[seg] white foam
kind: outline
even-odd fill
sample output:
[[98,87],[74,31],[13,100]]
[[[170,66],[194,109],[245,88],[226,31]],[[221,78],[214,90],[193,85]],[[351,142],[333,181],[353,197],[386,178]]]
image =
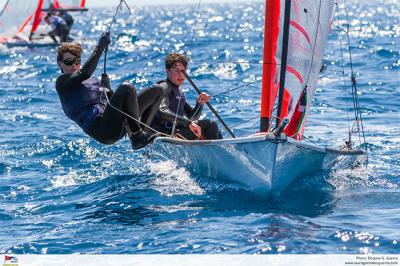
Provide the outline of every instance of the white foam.
[[153,184],[155,185],[155,189],[159,191],[162,195],[170,196],[182,194],[192,194],[199,195],[204,194],[204,190],[194,181],[187,170],[183,168],[178,168],[176,164],[172,161],[168,160],[167,161],[155,162],[149,162],[147,165],[151,172],[157,175],[157,178],[153,180]]
[[66,175],[55,176],[51,181],[53,188],[57,188],[64,187],[72,186],[77,184],[76,180],[78,179],[78,176],[76,172],[71,172]]

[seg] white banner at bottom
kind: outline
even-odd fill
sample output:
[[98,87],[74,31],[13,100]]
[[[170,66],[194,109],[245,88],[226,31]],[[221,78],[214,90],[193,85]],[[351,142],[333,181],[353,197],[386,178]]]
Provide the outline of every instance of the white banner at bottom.
[[400,255],[380,254],[382,255],[81,255],[77,254],[69,255],[25,255],[3,254],[0,258],[0,266],[134,266],[175,266],[179,265],[190,266],[267,266],[323,266],[378,265],[400,265]]

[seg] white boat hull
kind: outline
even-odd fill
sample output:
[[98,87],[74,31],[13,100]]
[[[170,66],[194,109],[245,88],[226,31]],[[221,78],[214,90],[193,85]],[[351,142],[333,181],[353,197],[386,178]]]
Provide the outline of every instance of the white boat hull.
[[163,158],[172,160],[196,174],[210,178],[215,178],[227,180],[239,183],[248,189],[260,195],[265,196],[271,193],[279,193],[288,187],[291,182],[298,178],[310,175],[320,171],[330,169],[340,161],[346,160],[346,165],[349,166],[360,163],[366,156],[365,152],[361,150],[344,151],[326,148],[301,141],[297,141],[289,138],[276,138],[272,135],[255,135],[255,136],[231,139],[204,141],[188,141],[169,138],[157,138],[154,142],[154,153]]

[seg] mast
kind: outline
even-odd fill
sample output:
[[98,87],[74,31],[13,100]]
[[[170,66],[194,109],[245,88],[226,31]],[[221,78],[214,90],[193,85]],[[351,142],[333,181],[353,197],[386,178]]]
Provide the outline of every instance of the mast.
[[41,21],[41,13],[44,1],[45,0],[39,0],[38,2],[38,6],[35,12],[34,20],[33,21],[31,30],[30,34],[29,39],[31,39],[33,34],[37,29]]
[[265,132],[269,130],[271,119],[271,115],[276,96],[276,86],[275,82],[276,64],[276,54],[278,45],[279,31],[280,5],[280,1],[274,0],[266,0],[265,9],[264,34],[264,48],[263,55],[262,78],[260,121],[260,132]]
[[288,48],[289,38],[290,20],[291,0],[285,0],[285,7],[284,22],[282,48],[282,56],[280,74],[280,82],[278,98],[278,105],[277,116],[276,120],[275,127],[278,127],[280,123],[280,117],[282,110],[282,105],[284,93],[285,86],[286,70],[287,62]]

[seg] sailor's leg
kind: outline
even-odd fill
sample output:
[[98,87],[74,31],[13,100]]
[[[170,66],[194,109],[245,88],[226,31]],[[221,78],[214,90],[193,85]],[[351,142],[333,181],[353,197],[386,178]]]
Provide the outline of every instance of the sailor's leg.
[[58,25],[54,31],[54,35],[59,37],[60,42],[65,42],[65,33],[63,27],[60,25]]
[[198,140],[198,137],[192,132],[188,126],[177,126],[176,132],[178,136],[181,135],[186,139],[189,140]]
[[213,120],[203,119],[205,120],[200,120],[199,119],[198,124],[202,129],[202,133],[205,139],[221,139],[223,138],[221,133],[218,128],[218,126]]
[[[141,129],[140,125],[138,121],[139,117],[139,111],[137,93],[135,87],[131,84],[127,82],[123,82],[117,89],[114,93],[110,100],[111,105],[129,115],[131,117],[127,117],[128,124],[130,129],[132,133],[139,132]],[[116,111],[119,117],[125,118],[125,115],[118,111],[113,108],[106,108],[115,110],[111,113],[112,117]]]
[[69,31],[66,25],[64,28],[63,26],[62,34],[62,38],[61,36],[62,42],[68,42],[68,39]]
[[159,136],[156,132],[147,132],[142,130],[139,121],[139,109],[138,98],[137,93],[135,88],[132,84],[125,82],[119,86],[111,98],[110,103],[114,106],[114,102],[118,105],[120,110],[129,115],[130,116],[126,118],[131,132],[131,134],[129,135],[133,149],[138,149],[142,148],[152,142],[155,138]]
[[136,96],[136,92],[132,85],[128,83],[122,83],[110,99],[111,106],[108,104],[102,116],[97,118],[89,130],[89,134],[101,143],[111,144],[122,138],[127,132],[124,127],[125,123],[128,124],[130,132],[136,132],[140,131],[139,123],[126,117],[127,116],[119,111],[122,111],[137,119],[138,116],[137,105],[136,103],[136,111],[133,104],[129,104],[129,100],[135,102]]
[[159,106],[163,98],[164,94],[161,88],[157,87],[152,87],[141,90],[138,94],[139,113],[141,117],[141,121],[147,125],[150,125],[155,115],[159,109]]
[[56,32],[54,29],[52,32],[51,30],[48,34],[55,43],[59,43],[58,42],[56,38]]

